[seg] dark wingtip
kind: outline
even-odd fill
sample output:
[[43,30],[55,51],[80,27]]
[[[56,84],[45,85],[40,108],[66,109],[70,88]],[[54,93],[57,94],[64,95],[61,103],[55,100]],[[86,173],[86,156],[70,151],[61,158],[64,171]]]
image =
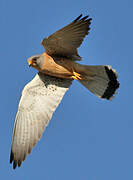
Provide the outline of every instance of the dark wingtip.
[[89,15],[85,16],[81,19],[80,18],[84,15],[80,14],[73,22],[77,22],[78,20],[85,21],[83,20],[88,20],[89,22],[93,19],[92,18],[86,19],[90,16]]
[[14,155],[12,151],[11,150],[10,157],[10,163],[14,162],[13,163],[13,169],[15,169],[17,165],[17,164],[14,160]]
[[14,160],[13,165],[13,169],[16,169],[17,165],[17,164]]
[[85,16],[80,20],[84,20],[83,21],[87,19],[89,16],[89,15]]
[[79,20],[82,16],[82,14],[81,14],[73,21],[75,22]]
[[14,158],[13,152],[11,150],[10,157],[10,163],[12,163]]
[[107,88],[101,98],[106,98],[104,99],[110,100],[112,98],[116,91],[119,87],[120,85],[118,81],[117,80],[117,75],[115,71],[115,70],[112,69],[108,66],[104,66],[104,67],[109,79],[109,82]]
[[18,164],[18,167],[20,167],[22,162],[20,161],[18,161],[18,162],[14,160],[14,155],[12,151],[11,150],[10,157],[10,163],[13,163],[13,169],[17,169],[16,168]]

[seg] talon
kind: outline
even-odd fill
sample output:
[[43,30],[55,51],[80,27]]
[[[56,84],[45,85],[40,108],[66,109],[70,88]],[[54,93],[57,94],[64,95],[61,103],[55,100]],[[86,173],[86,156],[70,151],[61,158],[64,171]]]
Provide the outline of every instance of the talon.
[[82,80],[82,78],[80,74],[76,72],[73,72],[74,76],[73,74],[72,78],[78,80]]

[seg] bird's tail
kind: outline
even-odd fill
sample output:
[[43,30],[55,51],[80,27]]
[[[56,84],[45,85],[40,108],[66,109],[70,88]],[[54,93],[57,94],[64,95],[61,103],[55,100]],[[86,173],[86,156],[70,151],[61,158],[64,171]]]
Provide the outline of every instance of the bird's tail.
[[112,67],[108,65],[102,66],[89,66],[77,64],[76,72],[77,78],[82,85],[84,86],[89,90],[96,95],[101,98],[104,98],[109,100],[112,99],[112,98],[116,91],[119,87],[119,83],[117,80],[117,74],[115,70],[111,68]]

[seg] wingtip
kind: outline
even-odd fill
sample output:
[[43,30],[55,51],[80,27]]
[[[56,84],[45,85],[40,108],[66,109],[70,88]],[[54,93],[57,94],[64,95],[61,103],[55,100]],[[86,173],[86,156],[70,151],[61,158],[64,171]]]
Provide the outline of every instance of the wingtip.
[[[82,20],[83,21],[88,19],[86,18],[90,18],[87,20],[91,21],[93,19],[88,17],[90,16],[88,15],[87,15],[83,17],[81,16],[83,16],[82,12],[73,22],[77,22],[78,20]],[[82,17],[83,18],[81,18],[81,17]]]
[[12,151],[11,150],[10,157],[10,164],[14,163],[13,164],[13,169],[15,170],[17,166],[20,167],[22,162],[20,161],[17,162],[14,158],[14,155]]
[[14,156],[12,151],[11,150],[10,157],[10,164],[13,162]]
[[73,21],[76,22],[77,21],[83,16],[82,13]]
[[14,160],[13,165],[13,169],[15,170],[17,166],[17,164]]
[[86,20],[89,16],[90,15],[87,15],[85,16],[80,20]]

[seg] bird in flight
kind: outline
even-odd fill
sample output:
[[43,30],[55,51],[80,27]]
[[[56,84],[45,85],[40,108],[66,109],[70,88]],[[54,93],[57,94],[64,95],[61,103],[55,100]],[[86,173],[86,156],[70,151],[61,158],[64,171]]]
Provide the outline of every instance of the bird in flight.
[[90,28],[91,21],[92,19],[88,16],[82,17],[82,14],[76,18],[76,19],[66,26],[44,39],[43,38],[42,44],[45,48],[45,52],[41,54],[33,56],[28,59],[28,65],[38,70],[38,72],[34,78],[23,89],[21,98],[19,103],[15,121],[14,125],[10,158],[10,163],[13,163],[13,169],[21,166],[21,164],[25,159],[27,155],[31,153],[32,149],[40,139],[54,112],[61,101],[66,91],[68,90],[74,79],[78,80],[85,87],[98,97],[109,100],[113,97],[116,91],[119,87],[119,83],[117,79],[117,72],[108,65],[97,65],[99,66],[82,65],[76,62],[81,60],[80,56],[77,49],[81,44],[86,35],[88,35]]

